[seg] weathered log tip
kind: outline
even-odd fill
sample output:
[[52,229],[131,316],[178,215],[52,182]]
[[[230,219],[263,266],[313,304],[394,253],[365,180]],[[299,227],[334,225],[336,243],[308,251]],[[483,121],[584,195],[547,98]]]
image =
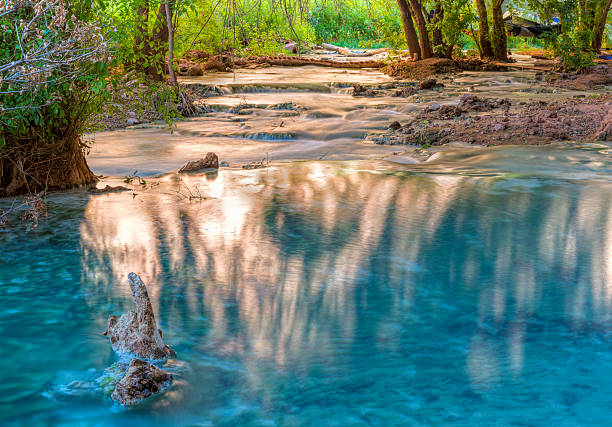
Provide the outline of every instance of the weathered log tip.
[[161,331],[157,327],[155,317],[146,287],[138,275],[132,272],[128,276],[128,280],[136,307],[136,311],[129,311],[119,316],[110,316],[107,322],[107,331],[103,334],[109,337],[113,349],[119,353],[130,353],[140,358],[152,360],[162,360],[177,354],[163,342]]

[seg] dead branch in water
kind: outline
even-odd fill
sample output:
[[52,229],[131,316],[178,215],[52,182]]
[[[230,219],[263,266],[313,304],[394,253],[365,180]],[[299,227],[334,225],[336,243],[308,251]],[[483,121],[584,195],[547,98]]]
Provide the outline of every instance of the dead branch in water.
[[32,228],[37,228],[40,218],[44,218],[48,216],[47,205],[44,199],[44,193],[27,195],[19,205],[14,201],[10,207],[6,210],[0,210],[0,227],[7,227],[11,215],[19,216],[21,213],[21,221]]
[[[186,199],[190,201],[195,200],[207,200],[211,198],[203,195],[202,195],[198,186],[194,186],[195,192],[186,184],[182,178],[179,179],[179,188],[175,192],[175,193],[181,201]],[[186,192],[183,191],[183,186],[184,188]]]

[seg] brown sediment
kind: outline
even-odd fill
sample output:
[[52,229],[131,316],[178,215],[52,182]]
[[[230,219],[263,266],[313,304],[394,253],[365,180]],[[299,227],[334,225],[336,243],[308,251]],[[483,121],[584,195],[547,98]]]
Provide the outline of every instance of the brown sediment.
[[[578,104],[575,99],[549,103],[540,101],[517,106],[510,110],[508,100],[487,100],[481,99],[468,103],[461,103],[457,106],[439,106],[433,109],[426,109],[420,119],[389,130],[386,134],[369,136],[369,141],[381,144],[398,144],[441,145],[451,142],[462,142],[477,145],[540,145],[566,141],[586,142],[591,141],[612,141],[612,96],[608,95],[593,99],[584,99]],[[471,109],[463,104],[482,107]],[[492,111],[483,114],[482,111]]]
[[508,64],[482,60],[478,58],[457,58],[453,59],[445,58],[429,58],[417,61],[393,61],[380,70],[391,76],[410,79],[424,79],[438,74],[455,73],[468,70],[477,71],[501,71],[507,69]]
[[566,89],[577,90],[587,90],[596,89],[603,86],[612,85],[612,64],[606,63],[600,63],[590,67],[586,68],[577,73],[556,73],[550,74],[547,78],[548,82],[553,86]]

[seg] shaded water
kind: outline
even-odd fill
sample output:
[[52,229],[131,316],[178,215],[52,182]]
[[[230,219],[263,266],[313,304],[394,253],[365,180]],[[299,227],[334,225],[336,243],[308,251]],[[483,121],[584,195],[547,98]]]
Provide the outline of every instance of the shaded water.
[[[363,425],[498,424],[545,425],[608,424],[612,406],[610,383],[612,315],[612,166],[606,145],[579,149],[517,148],[450,153],[423,165],[407,166],[381,162],[304,162],[253,171],[220,171],[217,176],[191,175],[180,184],[175,175],[163,176],[152,190],[90,196],[82,194],[53,196],[50,218],[32,232],[10,229],[0,231],[0,332],[3,362],[0,368],[0,411],[3,423],[18,425]],[[116,359],[103,333],[106,317],[133,307],[125,277],[130,270],[140,273],[148,286],[165,340],[177,350],[176,381],[167,393],[128,411],[117,410],[92,384],[96,376]],[[190,202],[176,195],[186,187],[213,198]]]

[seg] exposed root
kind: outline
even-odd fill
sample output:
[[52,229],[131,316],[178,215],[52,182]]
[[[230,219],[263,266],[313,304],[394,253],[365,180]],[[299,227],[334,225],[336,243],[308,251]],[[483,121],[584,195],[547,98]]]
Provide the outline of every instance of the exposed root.
[[21,203],[14,202],[7,210],[0,210],[0,227],[5,227],[8,225],[10,217],[20,217],[22,222],[32,228],[36,228],[40,220],[38,219],[47,217],[47,205],[44,198],[44,194],[37,194],[26,196]]
[[95,183],[98,179],[90,170],[85,159],[85,152],[89,147],[76,135],[72,134],[63,137],[61,140],[47,141],[45,135],[29,135],[25,137],[11,139],[4,147],[0,148],[0,197],[12,196],[22,194],[32,194],[54,190],[62,190]]

